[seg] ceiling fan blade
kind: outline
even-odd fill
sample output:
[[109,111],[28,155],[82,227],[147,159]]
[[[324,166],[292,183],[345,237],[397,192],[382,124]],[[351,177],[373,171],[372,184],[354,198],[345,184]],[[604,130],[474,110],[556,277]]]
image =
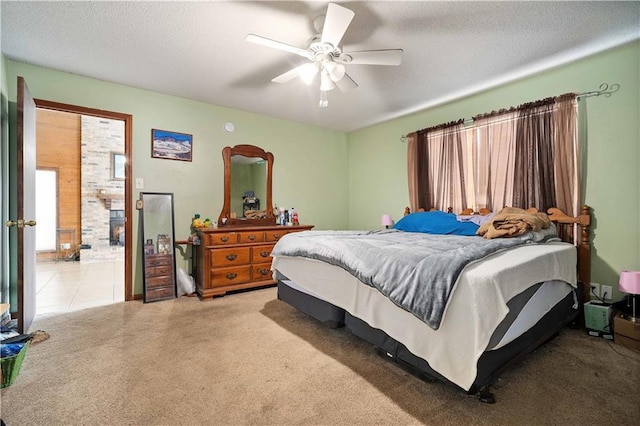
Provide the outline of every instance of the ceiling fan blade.
[[400,65],[402,61],[403,51],[402,49],[389,49],[387,50],[376,50],[352,52],[348,52],[342,53],[335,61],[347,64],[385,65]]
[[277,83],[286,83],[298,77],[299,73],[298,67],[297,67],[286,72],[272,79],[271,81]]
[[347,74],[346,74],[339,80],[334,82],[335,84],[341,92],[346,92],[350,90],[354,89],[358,87],[358,84]]
[[280,42],[273,40],[260,36],[253,34],[248,34],[245,39],[246,41],[257,44],[293,53],[306,58],[311,59],[308,51],[304,49],[299,48]]
[[321,39],[321,43],[328,43],[335,47],[337,47],[356,13],[334,3],[329,3],[326,14]]
[[272,79],[271,81],[277,83],[286,83],[296,78],[296,77],[300,77],[306,84],[310,84],[314,78],[318,71],[318,70],[314,63],[306,63],[290,70]]

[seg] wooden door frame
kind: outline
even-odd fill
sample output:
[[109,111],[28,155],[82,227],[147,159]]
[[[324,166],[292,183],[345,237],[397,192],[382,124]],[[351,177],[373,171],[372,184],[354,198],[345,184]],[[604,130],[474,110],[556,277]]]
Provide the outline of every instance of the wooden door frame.
[[120,120],[124,121],[125,156],[126,160],[125,167],[125,180],[124,184],[125,194],[125,260],[125,301],[134,300],[132,280],[132,239],[133,235],[132,228],[133,217],[132,212],[132,163],[131,159],[132,149],[132,115],[121,113],[78,106],[39,99],[34,99],[37,108],[53,110],[90,116]]

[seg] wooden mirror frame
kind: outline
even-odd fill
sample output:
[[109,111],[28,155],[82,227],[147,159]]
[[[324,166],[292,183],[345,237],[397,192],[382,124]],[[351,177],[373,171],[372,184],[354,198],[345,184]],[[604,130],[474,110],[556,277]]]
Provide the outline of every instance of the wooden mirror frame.
[[[274,158],[273,154],[253,145],[237,145],[233,147],[225,147],[222,152],[224,163],[224,204],[218,220],[218,227],[233,226],[244,226],[271,225],[275,225],[275,216],[273,211],[272,194],[272,173]],[[231,157],[234,155],[241,155],[247,157],[252,157],[261,158],[267,162],[267,173],[266,204],[264,208],[266,211],[266,218],[262,219],[250,219],[230,218],[231,213],[230,209],[231,203]],[[226,223],[222,223],[224,218],[226,218]]]

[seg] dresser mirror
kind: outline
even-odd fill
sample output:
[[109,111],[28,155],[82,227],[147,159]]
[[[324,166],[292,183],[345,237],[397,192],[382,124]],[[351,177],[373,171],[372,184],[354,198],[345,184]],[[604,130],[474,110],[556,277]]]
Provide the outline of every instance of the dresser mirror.
[[237,145],[233,147],[227,147],[223,148],[224,172],[224,204],[218,220],[218,226],[265,225],[275,225],[275,216],[273,211],[272,194],[272,171],[274,158],[273,154],[253,145]]
[[142,239],[144,272],[143,289],[144,303],[167,299],[176,297],[175,254],[174,249],[175,238],[174,229],[173,193],[160,193],[142,192],[140,196],[142,207],[140,221]]

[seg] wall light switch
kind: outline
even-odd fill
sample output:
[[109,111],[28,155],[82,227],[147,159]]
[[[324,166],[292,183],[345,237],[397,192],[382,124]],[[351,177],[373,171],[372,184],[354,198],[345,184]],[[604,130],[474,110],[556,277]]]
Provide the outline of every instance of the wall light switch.
[[136,189],[144,189],[144,182],[143,178],[137,178],[136,177],[135,182]]

